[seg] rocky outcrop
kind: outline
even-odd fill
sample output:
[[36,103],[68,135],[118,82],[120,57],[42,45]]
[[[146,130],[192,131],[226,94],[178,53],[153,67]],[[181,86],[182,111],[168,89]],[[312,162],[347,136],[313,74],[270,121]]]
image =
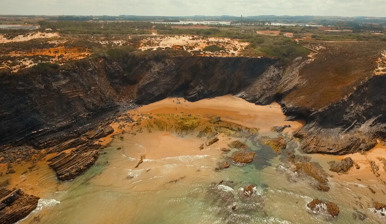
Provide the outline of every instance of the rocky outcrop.
[[18,189],[14,190],[9,190],[4,188],[0,188],[0,224],[9,224],[14,223],[24,218],[37,207],[38,202],[39,198],[31,195],[25,194],[22,190]]
[[279,154],[285,149],[287,145],[287,141],[281,136],[275,138],[271,138],[265,137],[261,138],[261,142],[266,145],[268,146],[278,154]]
[[293,153],[289,153],[288,161],[293,165],[291,168],[292,171],[299,173],[308,177],[315,181],[311,183],[311,186],[318,190],[323,191],[329,191],[330,189],[326,172],[323,169],[318,163],[310,161],[310,157],[295,155]]
[[312,211],[319,214],[330,215],[331,217],[335,217],[339,215],[340,211],[338,206],[334,203],[317,199],[313,199],[310,203],[307,204],[307,207]]
[[302,67],[294,77],[298,77],[296,87],[286,92],[279,102],[283,107],[285,114],[290,117],[303,119],[307,124],[295,135],[301,139],[301,147],[304,152],[315,153],[344,154],[367,150],[375,146],[377,138],[386,139],[386,119],[384,115],[386,111],[386,93],[384,89],[386,82],[386,76],[374,76],[374,70],[377,66],[374,60],[379,57],[384,46],[379,43],[364,42],[352,44],[354,43],[325,44],[326,49],[320,52],[314,60]]
[[48,161],[48,165],[55,171],[58,179],[64,181],[73,179],[86,171],[90,167],[94,164],[97,159],[99,155],[98,150],[94,149],[88,146],[86,147],[81,147],[73,151],[69,152],[62,152]]
[[216,168],[214,169],[217,171],[218,171],[229,168],[230,167],[230,163],[226,161],[224,162],[220,162],[218,163]]
[[377,210],[386,209],[386,205],[378,202],[374,202],[373,204],[375,209]]
[[240,164],[251,163],[253,160],[256,153],[255,152],[241,151],[237,151],[232,154],[232,159],[234,163]]
[[284,131],[284,129],[289,128],[292,126],[290,125],[286,125],[282,126],[276,126],[272,127],[272,130],[276,132],[279,132],[280,133]]
[[312,153],[320,152],[332,154],[345,154],[360,151],[368,150],[374,147],[377,143],[377,138],[382,139],[386,138],[386,117],[382,115],[386,114],[386,93],[382,90],[386,84],[386,76],[375,76],[362,85],[357,88],[348,98],[317,111],[309,115],[307,124],[295,135],[301,139],[303,152]]
[[353,160],[349,157],[347,157],[339,162],[333,161],[329,162],[330,168],[329,170],[335,172],[340,173],[344,173],[348,171],[354,164]]
[[0,73],[0,145],[21,145],[26,144],[38,148],[45,148],[54,146],[75,138],[98,126],[99,122],[104,121],[111,115],[117,111],[119,106],[126,105],[131,102],[142,104],[150,103],[172,95],[182,96],[190,100],[195,100],[227,94],[236,94],[258,77],[271,65],[276,63],[275,59],[261,58],[220,58],[148,56],[132,54],[128,54],[118,58],[103,57],[94,59],[87,59],[58,67],[47,65],[43,65],[20,71],[17,75],[4,73]]
[[248,147],[245,143],[238,141],[240,140],[237,140],[233,141],[227,145],[231,148],[241,149],[245,149],[244,150],[248,149]]
[[220,140],[219,139],[218,137],[215,137],[211,139],[206,143],[206,146],[208,146],[212,145]]
[[256,213],[263,210],[265,200],[263,196],[257,192],[257,188],[253,185],[249,185],[235,190],[236,183],[232,181],[220,181],[220,183],[214,183],[210,185],[207,191],[206,198],[210,202],[214,212],[218,212],[221,218],[221,223],[251,223],[255,222],[254,218]]

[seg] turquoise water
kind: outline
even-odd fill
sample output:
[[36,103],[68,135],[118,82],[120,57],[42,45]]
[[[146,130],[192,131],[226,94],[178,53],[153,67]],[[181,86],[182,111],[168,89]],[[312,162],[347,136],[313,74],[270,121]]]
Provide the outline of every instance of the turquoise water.
[[[288,170],[282,167],[279,157],[268,147],[262,145],[254,140],[247,141],[252,150],[257,152],[254,162],[243,166],[232,165],[229,169],[214,171],[217,163],[227,159],[231,152],[224,155],[213,150],[220,150],[215,147],[201,151],[199,155],[188,154],[184,155],[179,154],[162,157],[158,153],[144,161],[136,170],[134,167],[138,157],[144,151],[151,155],[151,149],[142,142],[140,137],[126,134],[123,141],[117,139],[112,142],[111,146],[103,150],[102,154],[95,165],[84,174],[69,184],[65,190],[52,193],[49,197],[40,201],[41,207],[20,223],[65,224],[73,223],[80,224],[125,223],[130,224],[217,223],[349,223],[359,222],[352,219],[353,208],[357,208],[355,195],[360,194],[360,188],[343,183],[330,182],[331,189],[328,193],[318,191],[312,188],[308,180],[300,177],[295,181],[288,179]],[[330,220],[323,216],[313,214],[307,210],[306,206],[314,197],[335,202],[339,205],[341,212],[337,218]],[[364,223],[380,223],[384,220],[366,208],[360,210],[368,216]],[[194,137],[169,136],[166,141],[192,141],[192,145],[196,144]],[[242,188],[251,184],[255,186],[254,192],[251,197],[245,197]],[[371,199],[366,195],[362,195],[363,204]],[[199,148],[190,145],[192,153]],[[161,134],[160,141],[164,138]],[[291,144],[293,148],[297,144]]]

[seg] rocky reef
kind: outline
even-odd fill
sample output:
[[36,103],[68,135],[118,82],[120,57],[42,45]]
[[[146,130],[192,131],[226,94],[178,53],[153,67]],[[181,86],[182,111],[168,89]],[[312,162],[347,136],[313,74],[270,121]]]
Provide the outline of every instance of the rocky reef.
[[334,203],[327,201],[323,201],[318,199],[314,199],[309,203],[308,202],[307,206],[312,212],[324,215],[328,215],[329,216],[334,217],[338,216],[340,211],[338,206]]
[[31,195],[25,194],[21,189],[9,190],[1,187],[0,192],[0,224],[5,224],[14,223],[25,217],[32,211],[37,207],[38,202],[39,198]]
[[339,173],[344,173],[348,171],[354,164],[353,160],[349,157],[348,157],[338,162],[333,161],[329,162],[330,166],[330,169],[328,170]]

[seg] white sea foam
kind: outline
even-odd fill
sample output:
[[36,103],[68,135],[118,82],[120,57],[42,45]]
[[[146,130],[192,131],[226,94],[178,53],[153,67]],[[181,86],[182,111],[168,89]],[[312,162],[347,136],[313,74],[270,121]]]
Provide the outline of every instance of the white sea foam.
[[44,209],[45,208],[54,206],[61,203],[60,202],[60,201],[53,199],[39,199],[38,202],[36,209],[32,211],[29,215],[15,223],[15,224],[19,224],[24,222],[24,220],[26,220],[32,215]]
[[313,200],[314,199],[306,195],[303,195],[288,191],[278,189],[274,190],[276,189],[270,189],[269,191],[273,193],[279,193],[289,195],[293,197],[301,198],[307,200],[305,201],[309,201],[309,202]]
[[136,178],[141,175],[144,171],[144,169],[138,169],[132,170],[134,169],[129,169],[128,172],[128,177],[135,178]]
[[377,210],[374,208],[369,208],[370,211],[382,217],[385,217],[386,213],[386,209]]
[[230,187],[225,185],[219,184],[217,187],[218,189],[226,192],[234,192],[233,188]]
[[185,155],[181,156],[171,157],[166,157],[161,160],[178,160],[182,162],[187,162],[185,163],[189,162],[199,159],[201,159],[209,157],[209,155]]
[[139,148],[145,148],[143,145],[136,143],[134,145]]
[[37,208],[33,211],[40,211],[45,208],[47,207],[51,207],[56,205],[61,203],[60,202],[60,201],[53,199],[39,199],[38,202]]
[[283,220],[279,218],[273,217],[269,217],[267,218],[263,218],[262,222],[265,223],[274,224],[278,223],[279,224],[291,224],[291,222],[286,220]]
[[143,159],[143,162],[151,162],[155,160],[149,159]]
[[125,155],[126,154],[121,154],[123,158],[126,158],[130,161],[135,161],[138,159]]

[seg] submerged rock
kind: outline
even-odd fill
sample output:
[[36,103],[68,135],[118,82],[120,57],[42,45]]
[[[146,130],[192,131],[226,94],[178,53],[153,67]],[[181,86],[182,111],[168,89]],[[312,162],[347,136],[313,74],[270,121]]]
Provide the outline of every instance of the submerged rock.
[[282,150],[284,150],[285,149],[287,145],[287,142],[283,137],[279,136],[281,137],[273,138],[268,138],[266,137],[261,139],[262,143],[266,145],[271,147],[277,154],[280,154]]
[[264,199],[262,195],[256,194],[256,187],[253,185],[248,185],[244,187],[241,187],[239,191],[235,191],[236,184],[231,181],[222,181],[219,183],[210,185],[207,194],[208,199],[213,202],[212,210],[217,212],[222,219],[222,223],[249,223],[252,221],[253,217],[257,215],[257,212],[261,212],[264,207]]
[[289,128],[292,126],[290,125],[285,125],[283,126],[276,126],[272,127],[272,130],[276,132],[282,132],[285,130],[283,129]]
[[221,151],[225,153],[232,151],[228,148],[224,148],[226,147],[222,148],[221,147]]
[[219,141],[219,138],[217,137],[215,137],[213,138],[206,143],[207,146],[209,146]]
[[367,215],[359,211],[354,211],[352,215],[354,220],[358,220],[357,219],[361,221],[365,221],[363,220],[367,219]]
[[338,206],[334,203],[327,201],[323,201],[318,199],[314,199],[309,203],[308,202],[307,207],[312,211],[319,214],[326,214],[331,216],[334,217],[338,216],[340,211]]
[[379,168],[374,161],[370,161],[371,169],[371,170],[376,177],[378,177],[381,175],[378,173],[379,169]]
[[145,159],[145,155],[141,155],[140,159],[137,163],[135,167],[136,168],[137,168],[142,164],[144,159]]
[[354,164],[353,160],[349,157],[347,157],[339,162],[333,161],[329,161],[330,169],[328,170],[339,173],[344,173],[348,171]]
[[0,224],[7,224],[14,223],[24,218],[37,207],[38,202],[39,198],[35,196],[26,194],[19,189],[14,190],[10,190],[3,188],[0,191]]
[[310,162],[310,158],[308,157],[293,155],[292,154],[289,158],[289,162],[293,164],[294,165],[293,170],[294,171],[302,174],[312,178],[317,183],[312,185],[312,186],[318,190],[323,191],[329,191],[330,187],[329,188],[328,183],[327,174],[319,164],[315,162]]
[[215,170],[218,171],[229,168],[230,167],[230,163],[228,162],[222,162],[218,163],[217,168],[216,166]]
[[236,140],[232,142],[227,145],[231,148],[243,149],[247,149],[249,147],[244,143],[240,142],[239,140]]
[[247,163],[251,163],[253,160],[256,153],[255,152],[239,151],[234,153],[233,152],[232,159],[235,163],[242,163],[240,164]]

